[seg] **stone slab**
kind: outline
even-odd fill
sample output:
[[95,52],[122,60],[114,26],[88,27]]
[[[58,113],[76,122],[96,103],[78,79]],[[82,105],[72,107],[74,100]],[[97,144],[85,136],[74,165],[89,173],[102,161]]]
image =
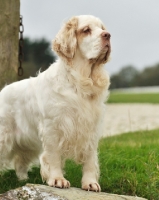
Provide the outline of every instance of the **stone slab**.
[[85,191],[78,188],[74,188],[72,187],[68,189],[61,189],[47,186],[43,185],[31,184],[26,184],[25,186],[12,190],[0,195],[0,200],[146,200],[146,199],[138,197],[128,196],[113,194],[104,193],[104,192],[97,193],[89,191]]

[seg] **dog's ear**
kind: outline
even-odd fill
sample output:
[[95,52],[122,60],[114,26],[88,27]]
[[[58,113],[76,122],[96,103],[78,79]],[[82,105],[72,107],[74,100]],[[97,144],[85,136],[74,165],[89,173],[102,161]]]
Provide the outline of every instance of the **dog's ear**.
[[55,40],[53,42],[53,50],[61,57],[68,62],[70,62],[73,58],[74,57],[77,45],[76,33],[78,22],[77,18],[73,17],[65,24],[64,25],[61,29],[56,36]]

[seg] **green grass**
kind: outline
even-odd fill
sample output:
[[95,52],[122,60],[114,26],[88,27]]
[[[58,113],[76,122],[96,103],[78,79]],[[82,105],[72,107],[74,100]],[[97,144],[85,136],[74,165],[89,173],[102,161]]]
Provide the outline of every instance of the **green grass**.
[[122,93],[110,92],[110,97],[109,95],[108,103],[153,103],[158,104],[159,102],[159,93]]
[[[103,138],[100,142],[99,147],[99,158],[101,173],[100,180],[100,184],[103,192],[111,193],[115,193],[125,195],[130,195],[144,197],[150,200],[159,200],[159,130],[153,130],[151,131],[146,131],[124,134],[117,136],[107,138]],[[0,175],[0,194],[8,190],[24,185],[26,182],[19,182],[17,179],[14,171],[8,171]],[[80,187],[81,178],[82,174],[80,165],[76,165],[73,161],[67,161],[65,168],[66,173],[65,177],[71,182],[71,186],[76,187]],[[33,168],[32,172],[29,172],[29,179],[27,182],[32,183],[43,183],[40,177],[39,168]]]
[[152,131],[147,131],[131,133],[113,137],[101,140],[100,145],[100,153],[101,173],[101,177],[100,181],[103,191],[116,193],[120,194],[135,195],[143,197],[150,199],[159,200],[159,130],[154,130]]

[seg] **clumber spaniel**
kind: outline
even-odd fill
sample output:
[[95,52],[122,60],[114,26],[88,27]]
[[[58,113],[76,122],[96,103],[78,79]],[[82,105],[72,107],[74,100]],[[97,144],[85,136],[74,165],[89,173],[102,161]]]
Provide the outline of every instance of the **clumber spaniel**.
[[14,168],[19,179],[26,179],[29,166],[36,158],[40,159],[42,181],[46,181],[48,185],[63,188],[68,188],[71,184],[64,178],[62,169],[65,159],[70,158],[83,165],[82,189],[86,190],[101,191],[99,183],[98,185],[99,170],[97,154],[98,141],[99,141],[104,111],[104,102],[106,98],[109,85],[109,77],[104,69],[104,64],[108,61],[111,49],[110,42],[110,36],[100,19],[92,16],[83,15],[74,17],[64,24],[53,42],[53,48],[60,58],[45,71],[36,77],[20,81],[7,86],[0,92],[0,168]]

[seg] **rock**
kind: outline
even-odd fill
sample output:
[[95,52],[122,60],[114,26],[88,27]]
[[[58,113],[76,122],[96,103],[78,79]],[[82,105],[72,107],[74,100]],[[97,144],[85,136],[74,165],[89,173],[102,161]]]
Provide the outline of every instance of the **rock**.
[[98,193],[93,192],[89,191],[90,192],[86,191],[80,189],[71,187],[72,188],[66,189],[61,189],[47,186],[43,185],[30,184],[26,184],[26,186],[12,190],[0,195],[0,200],[146,200],[146,199],[138,197],[126,196],[122,195],[110,194],[102,192]]

